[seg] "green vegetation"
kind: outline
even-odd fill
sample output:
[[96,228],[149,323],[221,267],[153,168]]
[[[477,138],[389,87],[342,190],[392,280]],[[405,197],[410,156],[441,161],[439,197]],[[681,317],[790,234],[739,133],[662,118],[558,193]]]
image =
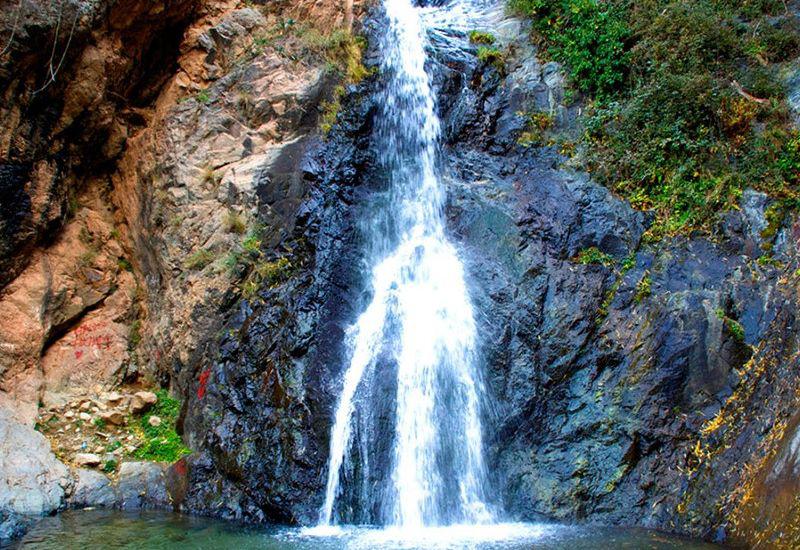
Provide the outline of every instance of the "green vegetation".
[[214,255],[209,249],[201,248],[188,256],[184,262],[184,268],[191,270],[201,270],[213,261]]
[[133,272],[133,267],[130,261],[125,258],[119,258],[117,264],[119,269],[124,271]]
[[331,130],[337,119],[339,111],[341,108],[341,99],[345,93],[345,88],[342,86],[338,86],[333,90],[332,99],[329,101],[322,101],[319,108],[321,112],[320,121],[320,127],[323,133],[326,134]]
[[116,471],[118,464],[117,460],[111,459],[107,460],[104,464],[102,470],[106,473],[112,473]]
[[646,298],[650,296],[652,289],[651,290],[652,281],[649,273],[646,273],[637,285],[635,294],[634,299],[637,304],[642,302]]
[[132,322],[130,326],[128,348],[129,346],[129,350],[134,350],[138,346],[142,339],[141,331],[142,323],[140,319],[137,319]]
[[723,320],[724,324],[728,331],[735,340],[741,343],[745,341],[745,334],[743,326],[737,321],[727,316],[722,308],[716,309],[716,314],[719,319]]
[[238,234],[243,234],[246,229],[246,225],[244,219],[237,213],[232,210],[229,210],[225,218],[225,227],[228,232]]
[[491,45],[495,43],[495,37],[490,33],[483,31],[475,30],[469,31],[469,36],[470,42],[474,44]]
[[[171,463],[190,453],[189,449],[185,446],[176,431],[175,426],[180,409],[180,403],[171,397],[166,390],[161,389],[156,391],[159,400],[148,413],[142,416],[136,429],[143,440],[142,444],[132,455],[138,459]],[[157,426],[150,425],[150,419],[153,415],[161,418],[161,423]]]
[[681,0],[510,0],[511,9],[533,18],[534,38],[550,57],[566,65],[572,86],[588,97],[584,134],[579,145],[579,161],[600,181],[629,200],[637,208],[652,209],[657,216],[648,236],[652,239],[692,229],[708,230],[719,213],[735,207],[743,189],[750,185],[795,208],[800,200],[800,133],[792,128],[776,63],[800,55],[800,34],[796,20],[787,15],[782,0],[710,0],[706,2]]
[[481,45],[477,49],[476,55],[479,61],[485,64],[494,66],[499,72],[503,73],[505,70],[505,55],[502,51],[495,47]]
[[545,133],[554,125],[554,120],[552,115],[544,112],[534,112],[530,113],[520,112],[516,114],[527,118],[526,125],[524,131],[519,135],[518,140],[519,144],[526,147],[540,144],[544,141]]
[[199,91],[195,94],[195,98],[199,103],[203,104],[207,104],[211,102],[211,97],[209,91],[206,89],[204,89]]
[[568,66],[573,83],[582,91],[598,97],[608,97],[621,88],[626,80],[629,54],[625,45],[632,31],[624,21],[625,11],[615,2],[602,2],[595,0],[511,0],[510,5],[514,10],[533,17],[535,28],[550,56]]
[[596,247],[590,247],[580,251],[576,257],[576,261],[581,264],[587,265],[588,264],[599,264],[607,267],[613,265],[615,261],[613,257],[601,251]]

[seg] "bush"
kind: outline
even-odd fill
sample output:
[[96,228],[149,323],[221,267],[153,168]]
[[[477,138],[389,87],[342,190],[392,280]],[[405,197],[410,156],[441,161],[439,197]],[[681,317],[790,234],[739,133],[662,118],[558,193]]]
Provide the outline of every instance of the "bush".
[[[180,403],[171,397],[166,390],[161,389],[156,392],[158,400],[151,410],[140,419],[138,429],[141,433],[144,442],[132,455],[138,459],[172,463],[191,452],[183,443],[175,428],[180,409]],[[152,416],[158,416],[162,422],[157,426],[151,426],[149,421]]]
[[505,57],[502,51],[494,47],[483,46],[479,46],[476,53],[479,61],[485,64],[494,66],[501,74],[505,69]]
[[626,46],[631,31],[623,19],[624,12],[612,2],[601,2],[597,0],[511,0],[511,6],[515,11],[534,17],[534,27],[540,34],[550,56],[568,66],[571,80],[581,91],[600,98],[607,98],[624,86],[629,56]]
[[613,257],[601,251],[596,247],[590,247],[580,251],[576,258],[577,262],[585,265],[592,264],[597,264],[605,266],[612,266],[615,262]]
[[184,262],[185,269],[196,270],[201,270],[213,261],[214,255],[209,249],[201,248],[188,256]]
[[470,42],[474,44],[491,45],[495,42],[494,36],[490,33],[482,31],[474,30],[469,32],[469,36]]
[[766,63],[796,56],[800,49],[800,35],[795,21],[785,15],[781,2],[766,0],[696,2],[692,0],[509,0],[512,8],[533,18],[535,37],[548,55],[564,64],[574,85],[590,97],[579,161],[600,181],[628,199],[635,207],[655,210],[656,222],[648,235],[653,238],[691,229],[709,229],[717,214],[735,206],[745,186],[750,186],[796,204],[800,158],[777,69]]

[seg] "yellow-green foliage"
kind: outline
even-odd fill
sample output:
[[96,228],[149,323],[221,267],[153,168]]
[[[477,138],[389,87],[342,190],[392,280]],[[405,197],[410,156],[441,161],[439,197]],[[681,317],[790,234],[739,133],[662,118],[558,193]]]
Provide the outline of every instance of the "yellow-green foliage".
[[489,46],[482,46],[484,45],[478,47],[476,53],[478,60],[485,64],[494,66],[500,73],[504,73],[505,69],[505,56],[503,52],[497,48]]
[[546,132],[554,125],[554,119],[551,114],[543,112],[533,112],[529,113],[521,112],[517,115],[527,118],[525,128],[518,138],[518,144],[526,147],[543,144]]
[[598,264],[606,266],[612,266],[615,262],[613,257],[601,251],[596,247],[590,247],[580,251],[576,257],[577,262],[585,265],[588,264]]
[[231,210],[229,210],[226,216],[225,221],[225,226],[227,231],[233,233],[238,234],[242,234],[246,231],[246,226],[243,218],[237,213]]
[[471,43],[475,44],[492,45],[495,41],[494,36],[490,33],[484,31],[474,30],[469,32],[469,38]]
[[634,298],[636,303],[642,302],[643,300],[651,295],[651,279],[647,272],[637,285],[635,294]]
[[341,105],[341,99],[345,92],[344,86],[338,86],[334,89],[332,99],[329,101],[322,101],[320,104],[321,115],[320,122],[320,127],[324,134],[327,134],[332,128],[336,121]]
[[542,52],[565,64],[572,85],[588,96],[580,159],[591,173],[638,208],[654,210],[656,217],[648,236],[650,240],[692,229],[709,230],[719,213],[736,207],[744,187],[756,187],[794,208],[800,203],[800,134],[792,125],[778,63],[800,55],[800,35],[797,22],[787,11],[782,0],[756,0],[744,2],[732,0],[648,0],[633,2],[626,0],[509,0],[513,9],[530,17]]
[[214,255],[209,249],[201,248],[188,256],[184,262],[184,268],[192,270],[201,270],[211,263],[214,259]]

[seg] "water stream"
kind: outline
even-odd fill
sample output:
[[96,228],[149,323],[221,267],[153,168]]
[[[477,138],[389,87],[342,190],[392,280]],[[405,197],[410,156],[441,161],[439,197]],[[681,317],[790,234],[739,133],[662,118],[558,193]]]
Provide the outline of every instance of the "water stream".
[[[490,523],[496,519],[488,503],[480,417],[482,386],[476,366],[476,326],[462,264],[444,229],[444,191],[437,162],[440,122],[436,113],[436,99],[426,67],[427,32],[419,11],[409,0],[384,0],[386,27],[382,40],[382,72],[386,77],[375,135],[380,164],[390,179],[386,199],[368,222],[370,239],[368,255],[371,265],[371,301],[347,334],[350,358],[333,424],[325,503],[319,520],[322,526],[357,520],[382,525],[412,527]],[[386,377],[394,377],[393,421],[386,423],[386,392],[374,391],[373,385],[385,382]],[[388,455],[389,471],[376,457],[381,440],[392,442]],[[353,472],[346,484],[342,471]]]

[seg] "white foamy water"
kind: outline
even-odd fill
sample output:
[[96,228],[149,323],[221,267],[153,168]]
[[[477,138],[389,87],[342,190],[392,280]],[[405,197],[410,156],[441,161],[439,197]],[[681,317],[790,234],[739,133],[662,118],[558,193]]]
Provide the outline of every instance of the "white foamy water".
[[[445,194],[437,168],[437,152],[440,130],[430,78],[425,69],[427,36],[421,13],[433,11],[414,7],[409,0],[384,0],[387,27],[382,42],[382,70],[389,80],[379,99],[382,110],[376,123],[375,137],[381,164],[389,178],[389,191],[370,227],[371,301],[347,334],[350,357],[332,429],[325,503],[319,520],[322,527],[350,521],[356,516],[369,523],[406,528],[491,523],[495,517],[486,502],[486,477],[482,446],[480,415],[481,382],[476,369],[476,328],[462,263],[445,233],[443,211]],[[379,412],[387,410],[374,386],[390,376],[395,376],[391,428]],[[390,464],[380,464],[378,449],[383,441],[391,441],[391,451],[382,455]],[[359,489],[344,484],[345,472],[358,481]],[[391,530],[376,532],[388,536]]]

